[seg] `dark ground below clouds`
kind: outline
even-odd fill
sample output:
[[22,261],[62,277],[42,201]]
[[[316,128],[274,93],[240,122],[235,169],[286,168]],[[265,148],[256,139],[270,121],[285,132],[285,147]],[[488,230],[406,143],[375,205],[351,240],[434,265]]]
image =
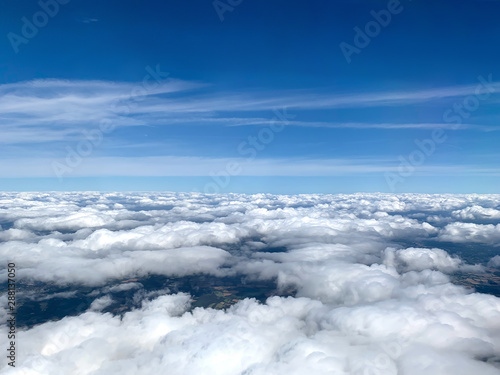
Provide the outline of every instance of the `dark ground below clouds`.
[[[182,292],[190,294],[193,298],[191,309],[198,307],[224,309],[245,298],[254,298],[262,302],[272,295],[287,296],[295,296],[295,290],[277,291],[275,280],[263,281],[251,281],[242,276],[221,278],[202,274],[182,277],[169,277],[157,275],[118,281],[100,288],[80,286],[76,288],[72,286],[63,287],[51,284],[36,282],[29,284],[17,281],[17,326],[21,328],[29,327],[49,321],[80,314],[88,309],[94,300],[109,294],[114,301],[101,311],[119,315],[136,308],[140,307],[143,300],[155,298],[162,294]],[[450,254],[459,256],[465,263],[486,265],[487,261],[500,252],[498,247],[481,244],[460,244],[436,241],[432,239],[422,239],[418,241],[400,241],[396,244],[404,248],[409,247],[442,248]],[[457,272],[451,276],[453,282],[478,292],[490,294],[500,297],[500,269],[488,267],[485,273]],[[131,289],[119,291],[109,291],[105,289],[130,283],[135,283]],[[270,247],[263,250],[267,252],[286,252],[287,248],[281,247],[276,248]]]
[[[18,283],[17,305],[18,309],[17,320],[17,326],[21,328],[27,328],[53,320],[59,320],[67,316],[74,316],[82,313],[87,310],[95,299],[108,295],[112,296],[113,302],[101,311],[118,315],[136,308],[140,307],[143,300],[155,298],[159,295],[182,292],[189,293],[193,298],[191,309],[198,307],[224,309],[245,298],[254,298],[262,302],[273,295],[288,296],[296,295],[294,290],[278,291],[274,280],[266,281],[249,281],[242,277],[235,277],[219,278],[208,275],[197,275],[173,278],[157,275],[153,275],[148,277],[123,280],[107,287],[114,287],[121,284],[138,283],[142,286],[120,291],[106,291],[102,288],[82,287],[75,288],[58,286],[39,282],[31,284]],[[51,298],[50,295],[60,294]]]

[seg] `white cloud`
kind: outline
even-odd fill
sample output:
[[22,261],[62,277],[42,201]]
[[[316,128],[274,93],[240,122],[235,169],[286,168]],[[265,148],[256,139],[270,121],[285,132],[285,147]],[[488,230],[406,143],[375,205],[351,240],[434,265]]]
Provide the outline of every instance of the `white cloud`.
[[492,208],[487,208],[476,205],[464,208],[460,210],[452,211],[452,217],[462,220],[472,220],[495,219],[500,219],[500,210]]
[[490,244],[497,246],[500,242],[500,224],[493,225],[493,224],[484,225],[471,223],[463,223],[457,222],[446,225],[444,229],[440,231],[439,238],[440,240],[460,243],[471,242]]
[[107,307],[113,303],[113,300],[111,296],[107,295],[102,297],[101,297],[93,301],[89,309],[92,311],[100,311]]
[[448,273],[457,271],[462,262],[458,257],[452,257],[445,251],[441,249],[409,248],[400,250],[388,249],[386,251],[386,264],[396,267],[399,267],[406,271],[422,271],[428,269],[433,270],[437,270]]
[[[357,158],[308,159],[288,158],[261,158],[252,160],[244,157],[226,158],[220,157],[176,156],[96,157],[89,156],[82,161],[77,168],[64,169],[64,177],[115,176],[207,176],[224,172],[229,164],[237,164],[239,171],[238,176],[326,176],[380,174],[387,172],[398,172],[399,166],[395,165],[394,161],[384,158],[361,159]],[[66,158],[38,158],[34,159],[22,158],[11,160],[0,160],[0,167],[4,177],[56,177],[56,171],[53,166],[53,162],[58,162],[62,166],[67,165]],[[475,164],[453,165],[429,165],[419,168],[419,175],[475,175],[495,175],[500,174],[500,168],[478,168]],[[220,185],[224,185],[225,177],[221,176],[222,181]]]
[[[442,98],[461,97],[474,92],[476,85],[470,85],[403,92],[395,91],[364,93],[341,93],[320,95],[305,91],[271,92],[256,92],[248,95],[237,92],[222,92],[215,96],[196,91],[207,84],[169,78],[156,85],[149,82],[145,91],[143,83],[119,82],[90,80],[86,81],[53,79],[44,79],[4,84],[0,85],[0,123],[2,127],[1,143],[7,144],[81,140],[81,131],[105,118],[118,126],[166,125],[183,123],[187,124],[252,125],[266,124],[270,121],[254,114],[283,107],[299,110],[370,107],[401,106]],[[398,123],[333,123],[298,121],[289,124],[293,126],[369,128],[431,128],[447,126],[442,124],[422,123],[406,124]],[[482,130],[495,130],[495,127],[480,125],[463,125],[462,128],[472,128]],[[161,72],[161,78],[167,78],[166,72]],[[500,85],[494,81],[493,87]],[[181,95],[164,95],[174,93]],[[189,92],[189,97],[183,94]]]
[[[47,283],[65,291],[33,297],[37,301],[50,301],[50,297],[74,298],[79,288],[99,287],[86,295],[95,298],[89,309],[79,315],[20,329],[18,336],[19,354],[15,369],[7,366],[5,357],[0,357],[0,372],[7,374],[85,375],[166,373],[180,375],[207,373],[228,374],[342,374],[419,375],[426,372],[434,374],[498,374],[500,370],[500,298],[475,292],[453,283],[449,273],[477,270],[463,259],[446,252],[446,246],[425,246],[426,241],[497,244],[497,226],[459,222],[486,211],[474,207],[497,208],[500,195],[456,195],[376,194],[279,196],[260,194],[251,196],[239,194],[213,195],[174,193],[88,193],[0,193],[0,262],[15,261],[17,281]],[[294,297],[269,297],[265,304],[246,298],[224,311],[207,308],[190,309],[191,296],[162,287],[149,291],[140,278],[150,275],[192,276],[203,274],[214,278],[230,276],[277,285],[278,291],[295,291]],[[114,293],[130,293],[133,309],[120,314],[104,313],[115,302]],[[0,296],[0,318],[6,322],[6,294]],[[496,258],[483,260],[491,267],[498,266]],[[6,335],[6,324],[1,322],[0,335]],[[429,217],[440,217],[438,221],[427,222]]]
[[489,266],[492,267],[499,267],[500,269],[500,255],[497,255],[490,259],[490,261],[488,263]]

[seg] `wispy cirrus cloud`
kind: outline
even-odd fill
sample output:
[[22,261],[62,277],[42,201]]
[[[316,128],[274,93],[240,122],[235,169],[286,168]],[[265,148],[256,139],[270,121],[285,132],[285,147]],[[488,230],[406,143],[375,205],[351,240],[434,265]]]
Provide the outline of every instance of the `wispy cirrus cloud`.
[[[227,126],[256,126],[268,124],[269,119],[261,116],[262,112],[281,107],[303,111],[399,106],[403,106],[449,98],[460,97],[474,92],[478,85],[470,85],[422,90],[357,93],[336,93],[314,94],[308,91],[269,92],[265,91],[243,93],[237,92],[215,92],[207,93],[202,90],[204,83],[170,79],[150,90],[133,92],[138,84],[131,82],[121,82],[44,79],[0,85],[0,124],[3,133],[0,143],[27,143],[47,141],[71,140],[78,137],[82,128],[89,127],[103,119],[113,121],[117,127],[132,126],[185,124]],[[300,121],[289,121],[287,126],[366,129],[429,129],[439,127],[452,127],[452,125],[432,122],[403,123],[396,120],[390,122],[370,121],[360,122],[320,121],[304,119]],[[480,124],[462,124],[459,128],[486,131],[499,130],[495,126]],[[123,103],[129,99],[134,92],[133,106],[123,113]],[[43,137],[26,136],[27,132],[34,135],[44,133]],[[491,87],[500,88],[500,83],[493,82]]]
[[80,21],[80,22],[88,24],[90,23],[94,23],[99,21],[99,19],[90,17],[84,17],[78,21]]
[[[68,173],[66,177],[123,176],[137,177],[152,176],[209,176],[225,169],[228,163],[234,163],[243,167],[239,175],[244,176],[359,176],[370,174],[381,174],[387,172],[398,172],[400,168],[397,161],[387,158],[326,158],[322,159],[297,157],[281,158],[261,158],[252,160],[240,157],[236,158],[189,156],[125,156],[121,157],[111,156],[107,157],[89,157],[77,168]],[[54,161],[64,162],[64,158],[58,159],[35,158],[37,159],[19,158],[0,160],[0,168],[3,177],[15,178],[30,177],[52,177],[54,172],[51,166]],[[425,176],[500,176],[500,168],[490,167],[484,167],[476,163],[450,165],[441,163],[422,166],[418,171],[418,175]]]

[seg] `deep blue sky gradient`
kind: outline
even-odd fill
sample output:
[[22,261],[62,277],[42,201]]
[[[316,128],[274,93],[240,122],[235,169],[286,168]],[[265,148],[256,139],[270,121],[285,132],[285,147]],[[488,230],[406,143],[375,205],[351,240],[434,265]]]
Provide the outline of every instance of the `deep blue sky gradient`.
[[[288,125],[256,156],[256,161],[269,162],[267,169],[247,168],[219,191],[325,192],[392,191],[386,181],[384,169],[395,172],[400,156],[407,157],[416,149],[415,140],[430,138],[433,128],[444,126],[443,113],[472,93],[463,88],[478,85],[477,77],[491,75],[494,82],[500,81],[500,2],[483,0],[401,1],[402,11],[348,64],[338,46],[342,42],[353,44],[355,26],[363,27],[373,19],[369,12],[387,8],[388,1],[337,0],[285,1],[244,0],[220,20],[211,1],[201,0],[170,1],[92,0],[71,0],[25,45],[20,45],[17,55],[6,37],[10,31],[21,35],[22,17],[30,18],[41,8],[36,1],[5,0],[0,3],[0,84],[19,83],[48,79],[134,84],[142,80],[146,66],[159,66],[172,78],[201,85],[197,89],[157,97],[189,104],[196,99],[224,101],[233,98],[254,103],[247,109],[203,109],[203,118],[210,117],[218,121],[170,122],[168,111],[157,116],[142,115],[141,124],[118,126],[89,157],[120,164],[119,159],[154,157],[192,157],[210,161],[241,157],[237,145],[259,132],[267,124],[238,125],[221,119],[273,118],[272,109],[253,104],[264,98],[278,98],[298,123]],[[60,122],[37,124],[37,129],[47,135],[47,141],[34,141],[29,134],[35,125],[22,125],[22,114],[16,113],[16,119],[27,132],[1,144],[0,159],[4,165],[19,163],[14,172],[0,170],[0,188],[6,190],[97,190],[203,190],[213,170],[188,172],[202,175],[188,178],[160,170],[149,178],[131,168],[124,177],[79,166],[61,180],[49,173],[31,176],[30,160],[64,160],[68,147],[75,147],[78,137],[51,137],[55,129],[71,129],[72,124]],[[395,191],[444,192],[495,192],[500,185],[499,114],[500,93],[495,92],[464,121],[464,129],[446,130],[447,138],[413,173],[398,184]],[[457,93],[402,103],[392,100],[387,103],[300,107],[301,100],[368,95],[380,96],[386,93],[438,92],[444,88]],[[360,170],[308,173],[301,167],[285,178],[275,163],[289,164],[334,160],[358,163],[371,167]],[[96,121],[81,118],[77,126],[86,129],[96,129]],[[40,100],[64,94],[54,89],[37,94]],[[13,120],[11,114],[0,117],[0,126],[9,127]],[[403,124],[435,124],[408,129]],[[193,114],[183,112],[180,116],[185,120]],[[387,129],[379,124],[392,124]]]

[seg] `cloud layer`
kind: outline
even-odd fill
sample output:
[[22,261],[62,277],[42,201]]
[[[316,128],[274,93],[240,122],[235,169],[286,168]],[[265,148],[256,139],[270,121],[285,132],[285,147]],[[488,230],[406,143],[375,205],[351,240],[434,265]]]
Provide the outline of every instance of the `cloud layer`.
[[[0,193],[0,255],[3,263],[16,262],[18,280],[26,284],[66,288],[57,295],[30,296],[41,301],[72,296],[84,289],[94,301],[78,314],[20,330],[18,337],[19,349],[17,368],[10,368],[2,357],[0,363],[5,374],[146,374],[150,373],[193,374],[404,374],[500,374],[500,299],[492,295],[478,293],[454,282],[455,274],[491,272],[498,264],[498,219],[494,213],[500,211],[500,195],[401,195],[379,194],[278,196],[270,195],[218,195],[159,193],[88,193]],[[146,291],[140,279],[154,274],[169,278],[189,277],[202,274],[217,279],[240,277],[242,281],[272,283],[281,292],[264,302],[248,297],[223,310],[192,306],[192,295],[163,289]],[[133,291],[135,307],[121,314],[107,312],[117,292]],[[490,249],[480,261],[474,261],[477,247]],[[5,302],[1,305],[0,317],[6,322]],[[457,244],[473,250],[457,252]],[[6,335],[7,326],[2,322],[0,335]],[[28,290],[19,295],[28,299]]]
[[[79,140],[83,130],[93,129],[100,121],[108,121],[119,127],[184,124],[232,126],[268,125],[270,121],[268,117],[262,117],[262,113],[286,106],[295,112],[313,110],[352,109],[375,107],[398,107],[435,100],[455,98],[474,93],[475,85],[404,91],[377,91],[365,93],[348,92],[331,94],[317,94],[312,91],[294,90],[283,92],[258,92],[248,93],[223,91],[216,94],[208,94],[202,89],[209,85],[199,82],[174,79],[159,66],[154,67],[147,66],[144,71],[146,80],[135,82],[121,82],[86,80],[41,79],[14,83],[0,84],[0,123],[3,129],[0,144],[17,144]],[[447,128],[450,124],[425,121],[418,123],[393,122],[291,121],[287,125],[308,127],[395,129],[418,129]],[[474,129],[482,131],[498,131],[498,127],[479,124],[462,124],[461,129]],[[499,82],[491,82],[492,90],[500,86]]]

